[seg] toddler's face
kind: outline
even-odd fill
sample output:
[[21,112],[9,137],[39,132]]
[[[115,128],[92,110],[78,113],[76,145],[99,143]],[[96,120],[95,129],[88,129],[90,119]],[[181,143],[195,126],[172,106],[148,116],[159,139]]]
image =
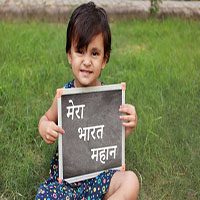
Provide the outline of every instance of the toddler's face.
[[80,50],[76,48],[76,44],[72,43],[71,49],[69,53],[68,54],[68,58],[70,65],[71,63],[72,70],[75,80],[75,86],[78,87],[95,86],[100,85],[98,78],[100,76],[101,70],[105,67],[106,63],[106,59],[104,57],[104,47],[103,38],[102,34],[98,34],[100,35],[95,36],[89,44],[87,48],[81,49]]

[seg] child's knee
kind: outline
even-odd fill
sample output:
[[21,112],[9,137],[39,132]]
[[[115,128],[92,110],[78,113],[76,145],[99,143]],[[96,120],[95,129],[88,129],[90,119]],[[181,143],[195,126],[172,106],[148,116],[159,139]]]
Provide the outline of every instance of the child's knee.
[[138,178],[134,172],[132,171],[127,171],[125,177],[125,181],[127,186],[132,188],[133,189],[135,190],[133,191],[139,191],[139,182]]

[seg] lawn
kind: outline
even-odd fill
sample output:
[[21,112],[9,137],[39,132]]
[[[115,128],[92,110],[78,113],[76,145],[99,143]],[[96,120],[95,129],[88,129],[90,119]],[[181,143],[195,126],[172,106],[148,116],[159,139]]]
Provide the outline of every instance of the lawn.
[[[167,19],[162,21],[154,19],[144,21],[137,20],[129,21],[116,21],[111,23],[112,36],[112,51],[110,60],[101,77],[105,84],[119,83],[123,81],[127,82],[126,102],[134,104],[137,110],[139,120],[137,129],[126,141],[126,157],[127,169],[133,170],[141,180],[140,200],[183,199],[194,200],[200,199],[200,113],[200,23],[196,21],[189,21],[177,19]],[[65,82],[72,79],[70,68],[65,56],[65,37],[66,25],[34,22],[18,23],[0,22],[0,145],[0,199],[34,199],[39,184],[48,177],[49,165],[52,155],[55,151],[57,145],[48,145],[43,142],[38,132],[38,121],[51,104],[57,88],[62,87]]]

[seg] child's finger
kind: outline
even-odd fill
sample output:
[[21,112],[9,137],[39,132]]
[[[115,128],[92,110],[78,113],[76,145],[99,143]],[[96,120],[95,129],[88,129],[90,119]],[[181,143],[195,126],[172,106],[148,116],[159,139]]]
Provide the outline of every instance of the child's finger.
[[120,106],[119,111],[123,113],[129,114],[133,114],[136,113],[135,107],[129,104],[124,104]]
[[124,115],[120,116],[120,118],[121,120],[129,122],[130,121],[135,121],[136,120],[136,116],[134,115]]
[[48,136],[49,135],[55,139],[57,139],[59,134],[57,131],[53,130],[50,132],[49,132]]
[[136,123],[132,121],[130,122],[124,122],[122,123],[124,127],[131,128],[135,128],[136,127]]
[[53,130],[59,133],[64,134],[65,132],[62,128],[58,126],[53,122],[52,121],[51,127]]
[[46,143],[49,144],[53,144],[54,143],[56,139],[50,135],[48,134],[46,134],[45,139]]
[[64,129],[60,128],[62,127],[56,126],[56,129],[55,130],[59,133],[64,134],[65,133]]

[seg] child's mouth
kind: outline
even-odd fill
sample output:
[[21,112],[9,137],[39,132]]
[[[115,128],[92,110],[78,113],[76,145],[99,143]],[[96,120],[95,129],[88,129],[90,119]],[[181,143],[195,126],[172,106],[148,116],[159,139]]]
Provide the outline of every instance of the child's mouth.
[[80,71],[82,74],[87,76],[93,72],[89,70],[85,70],[81,69]]

